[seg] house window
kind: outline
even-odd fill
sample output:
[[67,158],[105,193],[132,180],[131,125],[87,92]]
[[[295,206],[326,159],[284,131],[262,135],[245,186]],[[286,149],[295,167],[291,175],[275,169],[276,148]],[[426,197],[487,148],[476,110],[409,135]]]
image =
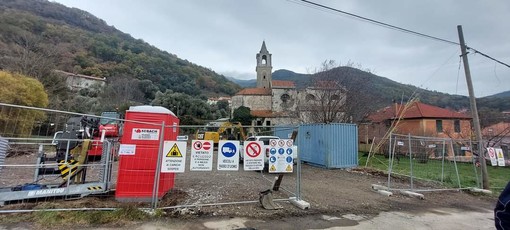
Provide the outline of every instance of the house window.
[[290,99],[290,96],[287,94],[283,94],[281,97],[282,102],[285,103]]
[[311,94],[306,95],[306,99],[305,97],[306,101],[308,101],[315,100],[315,96]]
[[460,133],[461,131],[460,124],[460,120],[454,120],[454,130],[456,133]]
[[266,120],[266,126],[270,126],[271,125],[271,121],[270,120]]
[[443,127],[442,120],[436,120],[436,130],[438,133],[443,132]]

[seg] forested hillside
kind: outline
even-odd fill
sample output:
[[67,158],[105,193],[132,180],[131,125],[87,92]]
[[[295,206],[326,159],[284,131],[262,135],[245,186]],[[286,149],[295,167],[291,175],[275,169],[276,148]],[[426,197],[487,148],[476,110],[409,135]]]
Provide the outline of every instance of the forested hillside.
[[[338,80],[343,85],[349,90],[361,90],[361,95],[366,94],[364,101],[368,101],[372,110],[382,108],[394,102],[405,102],[415,97],[425,103],[459,111],[466,111],[470,110],[469,98],[465,96],[454,95],[422,89],[411,85],[405,85],[377,75],[351,67],[341,66],[327,71],[332,71]],[[477,103],[482,124],[487,125],[508,119],[501,112],[510,110],[510,97],[506,91],[502,93],[477,99]],[[287,70],[278,70],[273,73],[273,79],[280,80],[288,80],[296,82],[297,87],[304,87],[311,82],[311,75],[297,73]]]
[[[134,38],[108,25],[102,20],[84,11],[44,0],[1,0],[0,5],[0,69],[16,72],[36,78],[43,83],[50,98],[50,107],[85,112],[106,110],[135,103],[144,104],[150,103],[155,97],[157,91],[181,93],[203,99],[209,96],[232,95],[241,88],[237,85],[209,69],[178,58],[177,56],[161,50],[139,39]],[[102,90],[96,87],[80,91],[76,97],[65,89],[64,80],[51,72],[55,69],[73,73],[89,75],[107,79],[108,86]],[[117,94],[114,98],[111,94]]]

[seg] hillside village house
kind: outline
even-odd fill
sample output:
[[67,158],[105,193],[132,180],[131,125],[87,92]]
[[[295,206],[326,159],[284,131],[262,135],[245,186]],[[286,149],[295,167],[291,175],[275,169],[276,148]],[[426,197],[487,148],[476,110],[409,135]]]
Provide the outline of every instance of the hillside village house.
[[[257,77],[257,84],[256,88],[245,88],[232,97],[232,111],[242,106],[248,107],[251,111],[251,115],[256,117],[252,125],[257,126],[265,126],[292,125],[311,122],[311,114],[316,107],[312,106],[317,103],[318,93],[322,91],[321,87],[309,87],[305,89],[297,89],[294,81],[272,80],[272,56],[267,49],[264,40],[260,51],[256,56],[257,63],[256,67]],[[345,95],[335,95],[339,98],[345,98]]]
[[102,78],[85,75],[72,73],[67,72],[59,70],[55,70],[53,71],[61,76],[65,77],[67,87],[73,91],[79,91],[79,90],[84,88],[88,88],[95,84],[99,84],[100,86],[104,86],[106,83],[106,78]]
[[[408,105],[398,104],[394,104],[379,110],[368,117],[368,121],[359,125],[359,141],[362,143],[370,143],[373,141],[379,142],[391,128],[392,124],[398,120],[398,124],[393,132],[397,134],[427,137],[459,139],[471,139],[471,116],[466,114],[418,102],[413,102]],[[456,146],[457,155],[465,156],[467,161],[472,156],[471,152],[468,152],[466,148],[461,148],[461,146]],[[453,156],[451,149],[447,149],[448,155]]]

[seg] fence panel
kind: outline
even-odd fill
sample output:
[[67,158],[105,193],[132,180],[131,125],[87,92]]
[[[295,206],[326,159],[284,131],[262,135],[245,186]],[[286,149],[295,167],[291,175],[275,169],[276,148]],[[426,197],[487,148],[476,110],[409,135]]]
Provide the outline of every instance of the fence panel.
[[[459,140],[443,138],[421,137],[407,135],[401,135],[393,134],[390,139],[389,148],[388,187],[399,190],[428,191],[451,189],[464,189],[468,187],[479,187],[479,182],[478,171],[475,163],[476,159],[471,152],[472,147],[470,140]],[[392,175],[401,180],[407,181],[409,186],[397,187],[397,183],[391,183],[395,179]]]
[[[13,105],[0,103],[0,135],[5,141],[0,138],[0,148],[4,146],[5,154],[0,151],[0,205],[5,204],[4,210],[19,209],[14,203],[29,203],[33,205],[27,207],[48,209],[99,208],[120,208],[124,202],[136,202],[136,206],[142,208],[172,208],[229,204],[255,203],[259,202],[259,192],[273,187],[277,173],[268,173],[267,169],[258,171],[246,171],[242,162],[238,164],[238,170],[232,171],[219,170],[218,165],[219,154],[229,153],[215,144],[209,147],[213,150],[211,158],[212,167],[202,171],[191,169],[193,141],[199,137],[199,130],[220,131],[219,139],[230,142],[239,141],[239,153],[244,154],[243,142],[247,135],[258,135],[290,137],[297,126],[281,127],[243,127],[243,136],[238,127],[187,126],[147,117],[132,119],[124,119]],[[278,190],[273,192],[274,200],[287,200],[291,197],[299,197],[298,167],[294,167],[292,173],[285,173]],[[123,125],[122,137],[97,132],[97,122],[109,122],[114,120]],[[186,156],[183,162],[183,170],[179,172],[169,172],[164,160],[176,156]],[[269,138],[258,151],[266,160],[274,152],[268,148]],[[67,203],[62,200],[78,199],[86,196],[85,201],[77,203]],[[177,154],[169,142],[181,146]],[[47,201],[56,203],[53,205],[40,205]],[[181,143],[186,143],[185,149]]]

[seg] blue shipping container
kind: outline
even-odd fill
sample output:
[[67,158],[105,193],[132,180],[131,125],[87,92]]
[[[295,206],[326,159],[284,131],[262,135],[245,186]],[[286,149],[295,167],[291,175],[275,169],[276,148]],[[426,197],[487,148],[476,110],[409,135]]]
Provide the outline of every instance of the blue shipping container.
[[298,148],[299,158],[304,162],[327,168],[353,168],[358,166],[358,134],[357,125],[353,124],[312,124],[308,125],[300,125],[298,132]]
[[292,135],[293,131],[297,131],[298,130],[298,126],[275,126],[274,129],[274,135],[279,137],[281,139],[290,139]]

